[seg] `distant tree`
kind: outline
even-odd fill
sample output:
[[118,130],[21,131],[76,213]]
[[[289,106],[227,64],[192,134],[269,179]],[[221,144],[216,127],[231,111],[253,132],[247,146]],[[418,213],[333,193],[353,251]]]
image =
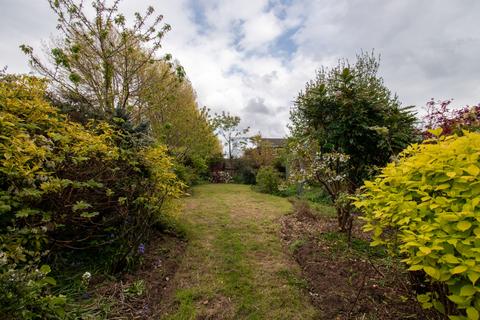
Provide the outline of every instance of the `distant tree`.
[[76,105],[82,112],[94,114],[98,117],[113,117],[118,109],[124,114],[134,114],[138,105],[139,92],[148,82],[144,73],[145,67],[158,58],[154,56],[161,47],[161,41],[166,32],[170,30],[170,26],[162,23],[163,15],[154,16],[154,7],[149,7],[145,14],[135,13],[135,22],[131,25],[127,23],[124,15],[118,12],[120,0],[116,0],[109,6],[105,0],[94,0],[92,4],[95,13],[92,19],[87,13],[82,0],[47,0],[58,18],[58,29],[62,34],[60,39],[52,43],[48,53],[49,61],[43,61],[33,53],[32,47],[22,44],[21,49],[29,56],[31,65],[43,76],[49,79],[60,98]]
[[273,146],[270,142],[263,139],[260,134],[254,136],[249,139],[253,146],[249,148],[245,149],[244,158],[252,162],[253,167],[257,169],[263,166],[273,166],[276,158],[278,154]]
[[241,147],[246,144],[248,139],[245,135],[249,132],[249,127],[243,129],[239,128],[240,121],[241,121],[240,117],[230,115],[230,113],[223,112],[220,114],[216,114],[211,120],[212,125],[217,133],[224,139],[225,146],[227,147],[227,155],[229,159],[233,159],[236,151],[240,150]]

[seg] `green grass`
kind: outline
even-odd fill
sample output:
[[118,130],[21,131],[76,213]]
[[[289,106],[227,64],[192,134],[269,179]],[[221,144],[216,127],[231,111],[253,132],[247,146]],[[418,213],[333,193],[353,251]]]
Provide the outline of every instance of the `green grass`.
[[174,280],[176,288],[171,299],[170,312],[165,318],[171,320],[206,318],[211,317],[221,319],[315,319],[317,315],[304,289],[306,285],[301,277],[299,268],[284,249],[278,236],[279,227],[278,218],[288,213],[291,209],[291,204],[284,198],[253,192],[248,185],[202,185],[193,189],[193,196],[186,199],[184,213],[180,218],[184,222],[189,243],[184,259]]
[[320,235],[321,239],[328,243],[331,250],[333,254],[350,255],[354,255],[359,257],[382,258],[387,258],[387,253],[383,248],[379,247],[372,247],[369,242],[361,239],[355,238],[351,239],[350,243],[348,243],[346,234],[339,232],[327,232]]

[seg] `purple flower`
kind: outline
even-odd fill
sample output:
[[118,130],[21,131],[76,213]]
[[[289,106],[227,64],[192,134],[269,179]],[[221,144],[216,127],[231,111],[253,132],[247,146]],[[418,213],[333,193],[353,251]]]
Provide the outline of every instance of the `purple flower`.
[[144,254],[145,252],[145,246],[142,242],[138,247],[138,251],[140,254]]

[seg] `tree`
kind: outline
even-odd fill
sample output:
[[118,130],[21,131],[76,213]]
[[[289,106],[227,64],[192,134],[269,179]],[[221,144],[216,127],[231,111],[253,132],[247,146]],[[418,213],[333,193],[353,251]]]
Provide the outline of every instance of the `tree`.
[[416,139],[415,116],[411,111],[412,107],[402,108],[397,97],[390,92],[378,75],[379,61],[373,54],[363,53],[358,55],[356,63],[352,65],[346,60],[340,60],[337,66],[330,69],[323,68],[318,71],[315,79],[307,84],[305,90],[299,93],[291,113],[291,129],[293,136],[291,140],[291,161],[295,176],[300,180],[323,185],[335,204],[339,220],[339,226],[342,231],[349,231],[351,227],[350,206],[345,195],[352,193],[364,180],[377,172],[377,168],[383,166],[395,155]]
[[249,139],[254,146],[246,149],[244,153],[244,158],[252,163],[253,167],[257,169],[264,166],[273,166],[278,154],[273,146],[270,142],[263,139],[260,134],[254,136]]
[[230,160],[233,159],[235,152],[239,150],[241,146],[245,144],[248,138],[244,136],[249,132],[249,127],[242,129],[238,128],[241,120],[240,117],[231,115],[223,111],[221,114],[216,114],[211,121],[212,125],[217,133],[223,138],[228,151],[227,155]]
[[207,170],[209,160],[222,154],[222,148],[219,140],[214,133],[213,127],[209,123],[208,109],[198,107],[195,91],[185,74],[179,74],[174,63],[163,61],[157,61],[149,67],[148,73],[152,83],[141,91],[141,105],[147,106],[142,113],[147,119],[150,124],[153,137],[158,141],[167,145],[171,154],[175,157],[178,163],[188,167],[193,170],[192,179]]
[[389,160],[391,156],[397,154],[417,138],[415,126],[416,118],[411,111],[413,107],[402,107],[396,95],[392,95],[388,88],[384,85],[383,80],[378,74],[379,61],[373,54],[363,53],[358,55],[356,63],[352,65],[346,60],[340,60],[337,66],[329,70],[324,68],[319,70],[315,79],[307,84],[304,92],[300,92],[291,113],[292,129],[293,135],[299,137],[311,137],[317,140],[322,153],[331,152],[343,153],[349,156],[347,177],[351,184],[350,191],[352,191],[375,172],[377,167],[384,166]]
[[32,47],[25,45],[20,46],[29,57],[32,67],[51,82],[55,91],[61,100],[66,100],[70,103],[74,102],[79,111],[101,117],[113,117],[117,110],[132,116],[139,116],[135,112],[138,105],[139,92],[148,82],[144,74],[144,68],[157,59],[155,55],[161,47],[161,41],[166,32],[170,30],[170,26],[162,23],[163,15],[154,16],[154,8],[150,6],[145,14],[135,13],[135,20],[132,27],[127,26],[125,16],[118,12],[119,0],[115,0],[111,6],[106,5],[107,0],[95,0],[92,4],[95,14],[92,20],[87,14],[82,0],[47,0],[58,18],[58,28],[62,35],[61,39],[52,43],[50,52],[47,52],[50,61],[45,62],[33,53]]

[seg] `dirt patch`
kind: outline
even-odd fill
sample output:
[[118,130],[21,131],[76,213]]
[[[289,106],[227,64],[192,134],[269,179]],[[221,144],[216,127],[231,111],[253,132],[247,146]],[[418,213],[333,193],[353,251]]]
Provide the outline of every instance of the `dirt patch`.
[[407,275],[395,262],[384,253],[374,251],[365,240],[365,235],[357,235],[360,231],[356,227],[352,244],[348,245],[345,237],[337,231],[335,218],[316,217],[305,214],[285,216],[281,221],[282,227],[281,235],[287,247],[301,267],[303,275],[307,281],[307,285],[312,302],[320,311],[322,319],[438,319],[437,315],[425,313],[417,302],[411,290]]
[[218,296],[213,299],[203,301],[202,303],[207,308],[201,312],[196,318],[198,320],[217,320],[232,319],[234,315],[234,311],[232,303],[230,299],[226,297],[222,296]]
[[112,311],[109,315],[109,318],[120,319],[159,319],[161,310],[160,305],[164,297],[168,295],[172,289],[171,282],[176,272],[185,251],[186,242],[175,236],[159,233],[153,235],[150,243],[146,246],[142,263],[139,269],[132,273],[123,275],[121,279],[113,282],[104,282],[95,289],[93,294],[101,296],[113,301]]

